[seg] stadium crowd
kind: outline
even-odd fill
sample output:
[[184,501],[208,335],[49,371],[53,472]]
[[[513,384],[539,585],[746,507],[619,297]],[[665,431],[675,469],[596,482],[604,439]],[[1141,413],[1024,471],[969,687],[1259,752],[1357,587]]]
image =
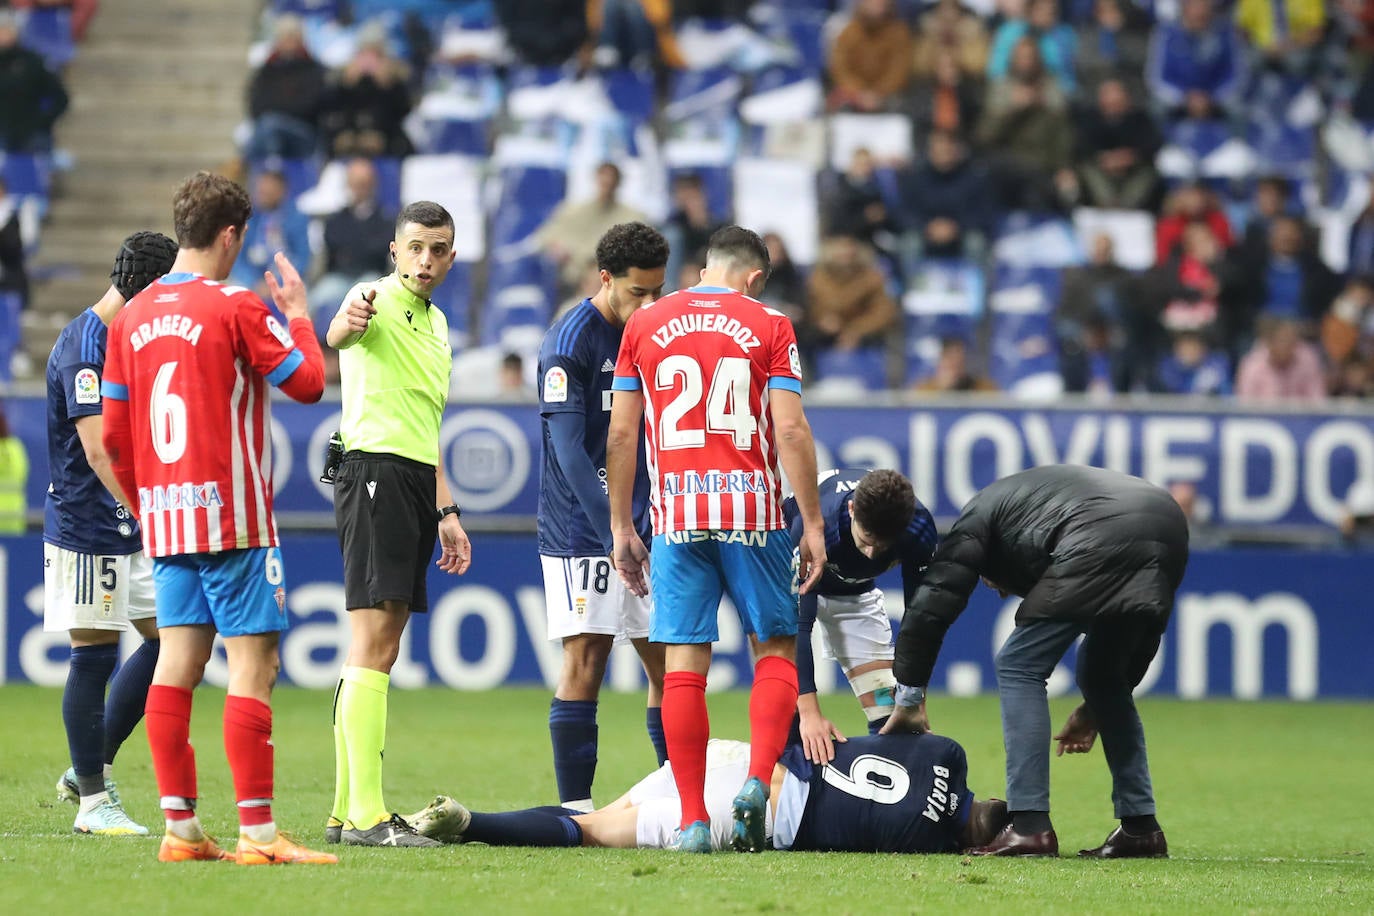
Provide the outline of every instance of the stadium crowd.
[[[1374,207],[1370,206],[1373,17],[1362,3],[1084,0],[708,2],[610,0],[534,3],[278,0],[256,51],[244,151],[254,172],[280,170],[312,215],[329,220],[400,201],[369,205],[363,179],[316,178],[323,163],[369,158],[393,186],[413,156],[466,161],[425,173],[474,184],[490,215],[475,217],[472,268],[449,306],[461,342],[531,359],[534,328],[588,292],[588,246],[611,224],[641,217],[661,226],[674,246],[668,288],[694,280],[709,232],[735,217],[768,233],[780,269],[764,296],[791,316],[813,376],[842,387],[1114,393],[1148,391],[1306,401],[1367,395],[1374,383],[1369,273],[1374,270]],[[335,277],[340,237],[315,231],[312,252]],[[800,183],[752,182],[756,164],[800,167]],[[759,196],[793,194],[770,225],[752,217]]]

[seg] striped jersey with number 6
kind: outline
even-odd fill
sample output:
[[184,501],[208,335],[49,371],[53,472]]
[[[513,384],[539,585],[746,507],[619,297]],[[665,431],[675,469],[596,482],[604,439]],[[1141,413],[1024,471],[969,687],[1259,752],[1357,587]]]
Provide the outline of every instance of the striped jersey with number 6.
[[103,390],[107,397],[127,402],[139,512],[147,554],[155,557],[277,545],[277,532],[272,510],[273,479],[269,386],[291,375],[304,359],[288,332],[254,293],[189,274],[171,274],[150,285],[121,310],[111,325]]
[[687,530],[774,530],[784,527],[777,456],[767,398],[768,387],[782,387],[800,393],[801,371],[792,323],[782,314],[743,294],[719,287],[697,287],[673,293],[635,312],[626,325],[612,388],[619,390],[642,390],[645,402],[646,447],[651,483],[651,508],[655,535]]

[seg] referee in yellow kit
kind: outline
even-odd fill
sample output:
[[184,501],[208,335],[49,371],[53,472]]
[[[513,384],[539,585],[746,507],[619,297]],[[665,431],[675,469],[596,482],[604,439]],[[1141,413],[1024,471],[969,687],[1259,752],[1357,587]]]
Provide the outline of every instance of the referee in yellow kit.
[[452,361],[446,317],[429,299],[454,263],[454,222],[438,203],[420,200],[403,208],[389,249],[396,269],[388,277],[353,288],[328,328],[327,343],[340,351],[343,456],[335,477],[335,514],[342,554],[351,639],[335,699],[336,790],[333,809],[326,825],[326,841],[366,846],[438,846],[437,842],[419,834],[384,804],[381,773],[386,726],[389,677],[409,614],[427,611],[426,572],[437,538],[443,547],[437,566],[446,572],[462,574],[470,567],[470,544],[439,461],[439,432],[448,392]]

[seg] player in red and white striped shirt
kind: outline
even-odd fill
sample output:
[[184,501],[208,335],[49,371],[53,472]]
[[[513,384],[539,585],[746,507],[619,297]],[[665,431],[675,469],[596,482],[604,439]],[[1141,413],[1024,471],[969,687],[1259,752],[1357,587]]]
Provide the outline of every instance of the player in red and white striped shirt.
[[[607,470],[616,566],[628,588],[644,595],[646,569],[652,574],[655,601],[649,639],[667,644],[662,714],[669,755],[682,804],[679,849],[702,852],[710,851],[709,819],[703,795],[708,731],[705,689],[720,600],[729,593],[757,657],[750,703],[751,757],[748,780],[735,802],[734,848],[754,852],[764,848],[766,803],[772,770],[785,744],[798,695],[795,649],[798,616],[792,571],[793,547],[784,529],[779,461],[794,484],[804,531],[797,558],[804,591],[818,580],[826,560],[813,441],[801,404],[801,371],[793,329],[786,317],[744,294],[761,290],[769,272],[768,250],[755,232],[729,226],[712,235],[700,286],[677,292],[639,310],[627,322],[612,387],[615,392],[607,448]],[[653,566],[632,522],[632,490],[640,419],[644,419],[654,527]]]
[[[246,192],[228,179],[202,171],[183,182],[174,199],[174,222],[180,250],[170,272],[127,304],[111,325],[102,394],[105,400],[103,440],[122,489],[137,501],[146,551],[153,556],[157,611],[162,647],[147,699],[145,721],[168,830],[158,853],[162,861],[235,858],[239,864],[332,863],[338,859],[297,845],[278,833],[272,816],[273,770],[270,697],[278,666],[278,635],[286,626],[284,577],[273,516],[269,384],[304,402],[318,401],[324,386],[323,357],[308,315],[306,291],[295,269],[279,252],[275,258],[282,282],[269,273],[265,279],[291,330],[282,327],[255,293],[222,285],[238,255],[251,208]],[[196,816],[196,768],[189,737],[192,690],[201,680],[217,632],[225,638],[230,678],[224,713],[224,737],[238,804],[240,838],[233,856],[205,835]]]

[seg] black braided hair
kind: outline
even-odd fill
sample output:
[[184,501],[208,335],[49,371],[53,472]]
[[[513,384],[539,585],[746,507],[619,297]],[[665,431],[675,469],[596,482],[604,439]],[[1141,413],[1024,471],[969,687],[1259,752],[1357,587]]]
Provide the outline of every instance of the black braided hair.
[[131,299],[152,282],[170,271],[178,251],[176,242],[161,233],[141,230],[124,239],[110,275],[113,285],[125,300]]

